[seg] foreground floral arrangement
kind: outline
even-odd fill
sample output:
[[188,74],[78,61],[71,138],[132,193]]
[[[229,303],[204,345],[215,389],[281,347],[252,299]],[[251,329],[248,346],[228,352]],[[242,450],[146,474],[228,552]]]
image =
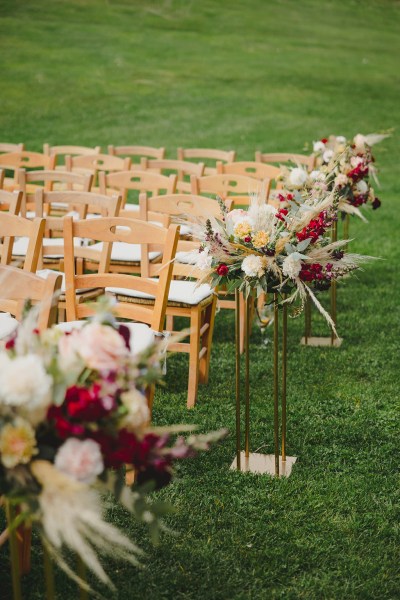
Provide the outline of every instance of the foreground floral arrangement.
[[[139,355],[132,354],[129,344],[129,328],[116,323],[110,314],[102,312],[80,329],[67,334],[54,328],[40,333],[33,329],[34,314],[30,315],[0,352],[0,496],[20,509],[16,525],[33,523],[39,528],[46,548],[61,567],[74,576],[62,553],[65,547],[76,553],[103,582],[112,585],[99,560],[99,553],[120,557],[136,565],[139,549],[117,529],[104,520],[102,494],[110,493],[141,522],[148,524],[154,536],[162,525],[160,518],[165,510],[162,504],[151,503],[146,496],[151,490],[165,486],[172,480],[174,461],[192,456],[199,450],[209,449],[210,443],[221,438],[225,432],[171,439],[179,428],[159,430],[149,428],[150,415],[144,390],[160,378],[160,362],[163,350],[158,343]],[[136,470],[136,480],[131,489],[125,485],[125,464]]]
[[313,151],[316,158],[316,167],[310,174],[300,166],[292,168],[282,167],[281,179],[284,190],[277,197],[284,203],[293,196],[298,200],[310,195],[323,195],[329,192],[334,192],[338,198],[337,210],[343,213],[354,215],[366,221],[359,207],[370,205],[374,211],[381,206],[381,202],[375,194],[371,181],[378,185],[375,159],[372,153],[372,146],[386,138],[389,134],[371,134],[367,135],[357,134],[351,141],[342,136],[329,136],[313,143]]
[[286,203],[286,208],[277,209],[254,198],[248,210],[238,209],[228,212],[221,201],[223,220],[208,219],[205,227],[196,226],[195,234],[201,243],[196,265],[204,274],[202,281],[207,281],[212,286],[226,285],[229,292],[237,288],[248,296],[254,289],[258,295],[263,292],[285,295],[284,302],[293,302],[300,297],[301,309],[308,294],[335,332],[335,327],[331,318],[318,301],[314,292],[328,289],[333,281],[347,276],[370,257],[347,253],[345,249],[346,240],[331,243],[328,231],[337,216],[338,195],[333,192],[310,196],[298,203],[293,196]]

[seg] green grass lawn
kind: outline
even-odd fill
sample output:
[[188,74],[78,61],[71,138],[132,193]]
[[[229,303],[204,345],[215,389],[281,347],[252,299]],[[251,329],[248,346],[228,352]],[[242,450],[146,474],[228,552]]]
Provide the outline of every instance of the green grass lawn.
[[[155,424],[196,423],[205,431],[226,426],[232,435],[210,453],[181,465],[176,482],[158,495],[174,504],[175,512],[166,520],[176,535],[163,535],[161,546],[152,547],[143,529],[118,507],[110,507],[110,518],[146,550],[143,570],[120,564],[108,565],[121,600],[141,598],[156,600],[372,599],[392,600],[400,597],[399,509],[400,489],[399,466],[399,258],[399,78],[398,74],[400,3],[394,0],[247,0],[203,0],[117,0],[0,0],[0,142],[25,142],[28,149],[41,150],[43,143],[80,145],[139,144],[166,146],[168,156],[174,158],[177,146],[207,146],[238,150],[238,159],[252,159],[255,151],[302,151],[305,143],[333,133],[348,136],[396,127],[393,137],[375,148],[380,169],[382,209],[369,215],[370,224],[352,221],[353,250],[383,258],[339,287],[339,332],[345,339],[340,350],[299,347],[303,319],[289,321],[288,451],[299,459],[289,480],[241,474],[229,470],[235,449],[233,313],[224,311],[217,315],[209,386],[200,389],[198,404],[192,412],[186,411],[187,356],[180,355],[169,358],[165,389],[157,390],[154,416]],[[252,398],[252,448],[272,452],[272,351],[270,330],[263,336],[255,326],[251,340]],[[33,570],[24,580],[25,599],[38,600],[44,597],[39,544],[34,543]],[[0,599],[11,597],[6,547],[0,548]],[[57,573],[58,599],[78,598],[76,587],[61,573]],[[315,319],[320,333],[328,333],[323,322]]]

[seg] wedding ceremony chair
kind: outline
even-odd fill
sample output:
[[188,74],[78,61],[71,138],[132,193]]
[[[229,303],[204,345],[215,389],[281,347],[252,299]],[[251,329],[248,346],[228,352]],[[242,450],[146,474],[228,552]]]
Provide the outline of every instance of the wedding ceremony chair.
[[37,306],[37,313],[34,325],[39,331],[43,331],[54,323],[56,318],[57,296],[61,283],[61,276],[56,273],[50,274],[45,280],[33,273],[7,265],[0,265],[0,311],[4,314],[0,314],[0,340],[11,335],[24,315],[25,307],[27,301]]
[[[89,192],[91,188],[93,180],[93,175],[80,173],[55,170],[29,171],[25,169],[19,169],[18,174],[19,189],[23,192],[22,214],[31,217],[33,206],[28,206],[32,197],[38,189],[42,188],[46,191],[60,190]],[[55,204],[45,208],[48,215],[52,209],[61,210],[65,210],[65,205]]]
[[304,166],[310,172],[314,169],[316,157],[312,155],[307,155],[291,153],[263,153],[259,151],[255,151],[255,161],[262,163],[276,163],[280,164],[285,163],[292,163]]
[[217,173],[222,174],[234,174],[247,176],[262,180],[269,179],[273,181],[280,175],[280,171],[279,167],[260,162],[252,161],[240,161],[229,163],[223,163],[219,161],[217,163]]
[[[36,272],[39,263],[42,244],[45,228],[45,220],[40,218],[36,218],[32,220],[10,213],[0,212],[0,239],[2,239],[1,252],[1,264],[5,265],[22,266],[23,271]],[[19,253],[18,248],[20,244],[20,240],[24,240],[24,252]]]
[[22,192],[15,190],[14,192],[10,192],[0,189],[0,212],[7,212],[13,215],[18,215],[20,211],[22,200]]
[[0,143],[0,153],[10,153],[19,152],[24,150],[24,144],[22,143]]
[[[181,257],[183,261],[174,260],[172,276],[166,310],[166,330],[173,333],[174,317],[182,317],[189,320],[189,332],[185,337],[189,337],[189,342],[172,342],[168,347],[172,351],[189,353],[187,407],[192,409],[196,402],[199,383],[208,383],[211,348],[214,325],[217,298],[213,291],[208,284],[197,284],[203,274],[195,268],[191,254],[198,251],[199,243],[179,239],[177,246],[175,259]],[[154,219],[157,213],[162,224],[166,213],[171,219],[180,215],[190,215],[195,218],[204,214],[205,206],[210,215],[221,216],[219,204],[214,200],[185,195],[148,197],[144,194],[140,194],[140,215],[143,220]],[[112,288],[108,290],[115,293],[118,300],[122,300],[136,304],[143,301],[139,294],[134,291]]]
[[97,153],[98,154],[87,154],[75,156],[69,155],[65,155],[65,166],[67,171],[72,171],[89,174],[93,174],[93,184],[92,191],[99,192],[98,185],[98,175],[99,171],[104,171],[108,173],[127,170],[131,167],[131,162],[130,158],[120,158],[120,157]]
[[65,168],[65,156],[68,155],[73,156],[77,156],[98,154],[102,151],[100,146],[93,147],[70,145],[62,145],[52,146],[46,142],[43,146],[43,153],[49,156],[56,156],[56,168]]
[[173,174],[177,174],[176,191],[178,193],[191,193],[191,189],[190,176],[193,175],[199,177],[203,176],[205,167],[204,163],[195,163],[187,161],[182,161],[174,159],[149,159],[145,157],[140,160],[140,166],[142,169],[157,172],[166,175]]
[[235,161],[236,155],[236,151],[226,151],[217,149],[203,148],[177,148],[177,156],[178,160],[192,160],[195,162],[204,162],[206,166],[205,165],[204,175],[209,175],[216,174],[216,162],[218,161],[230,163]]
[[192,194],[199,195],[207,194],[208,195],[218,196],[225,200],[229,198],[233,200],[233,206],[249,206],[252,195],[256,195],[262,199],[262,201],[267,202],[270,189],[270,180],[259,181],[252,177],[242,175],[230,174],[217,174],[198,178],[191,175],[191,186]]
[[18,179],[18,170],[22,168],[29,169],[39,169],[55,170],[55,157],[45,155],[40,153],[21,150],[8,153],[0,154],[0,168],[12,172],[13,176],[11,177],[5,177],[2,187],[8,191],[13,191],[14,189],[18,189],[19,184]]
[[[119,301],[114,308],[118,318],[127,319],[132,341],[131,350],[137,353],[154,341],[156,334],[163,334],[166,309],[175,253],[179,235],[179,227],[173,224],[166,228],[138,220],[118,217],[76,221],[66,215],[64,223],[65,267],[66,289],[66,308],[67,322],[63,327],[70,329],[79,325],[78,321],[93,314],[93,305],[78,302],[76,291],[97,288],[104,290],[134,290],[141,299],[141,303]],[[140,276],[108,272],[108,264],[111,255],[112,245],[120,242],[143,246]],[[82,249],[73,244],[76,238],[83,238],[102,243],[102,267],[97,272],[88,274],[79,273],[76,268],[76,258],[81,255]],[[155,265],[145,258],[151,251],[162,253],[162,262]]]
[[165,147],[160,147],[158,148],[149,146],[131,145],[120,146],[108,145],[108,154],[115,156],[121,156],[125,157],[127,156],[132,160],[132,164],[136,164],[142,157],[145,157],[155,159],[165,159]]

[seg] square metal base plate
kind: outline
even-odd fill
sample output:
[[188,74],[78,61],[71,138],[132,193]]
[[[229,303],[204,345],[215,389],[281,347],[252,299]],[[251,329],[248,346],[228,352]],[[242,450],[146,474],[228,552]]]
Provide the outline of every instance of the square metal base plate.
[[[240,455],[240,466],[241,464],[240,472],[249,472],[257,474],[269,474],[275,476],[275,455],[273,454],[250,453],[248,457],[245,456],[244,450]],[[282,461],[282,456],[279,460],[279,476],[284,476],[288,477],[291,473],[292,467],[296,463],[297,457],[286,456],[286,461]],[[230,469],[237,470],[236,456],[231,465]]]
[[333,347],[337,348],[341,346],[343,339],[341,338],[335,338],[332,343],[331,337],[321,337],[311,336],[307,338],[307,343],[305,337],[302,337],[300,343],[301,345],[317,347]]

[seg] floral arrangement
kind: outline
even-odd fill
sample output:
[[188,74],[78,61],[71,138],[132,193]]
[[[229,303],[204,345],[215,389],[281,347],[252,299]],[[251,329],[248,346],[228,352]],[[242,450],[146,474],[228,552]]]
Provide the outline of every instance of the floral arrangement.
[[334,323],[317,299],[314,292],[328,289],[333,281],[348,275],[370,258],[345,252],[346,241],[331,242],[327,232],[336,218],[338,198],[333,192],[323,195],[310,195],[306,201],[298,203],[292,194],[284,208],[277,209],[271,205],[260,202],[258,198],[254,197],[248,210],[237,209],[229,212],[221,205],[223,220],[209,219],[203,229],[200,224],[195,231],[201,243],[196,265],[204,274],[202,282],[207,281],[214,287],[226,284],[228,291],[238,289],[247,295],[254,289],[258,295],[262,292],[276,292],[287,297],[283,301],[292,302],[299,298],[301,302],[299,313],[308,294],[335,332]]
[[299,166],[292,168],[282,167],[281,179],[284,190],[278,197],[283,202],[287,200],[287,194],[296,196],[296,200],[300,201],[309,195],[324,194],[333,191],[338,199],[337,208],[339,212],[355,215],[366,221],[365,217],[359,209],[364,205],[370,205],[374,211],[381,206],[381,202],[375,193],[371,183],[371,178],[378,186],[374,157],[372,153],[372,146],[387,137],[387,134],[372,134],[365,136],[358,133],[350,142],[343,136],[332,136],[313,142],[313,151],[316,158],[316,169],[309,173]]
[[[175,461],[195,454],[223,436],[224,432],[177,438],[172,436],[180,428],[151,429],[149,425],[150,414],[145,394],[146,388],[160,378],[162,349],[158,343],[137,356],[131,353],[128,327],[117,324],[110,314],[102,311],[80,329],[68,334],[54,328],[40,333],[33,329],[33,318],[30,314],[0,352],[0,496],[19,508],[18,522],[32,523],[39,528],[45,546],[51,555],[71,576],[76,577],[64,558],[63,549],[67,548],[76,553],[103,582],[112,585],[99,560],[98,553],[113,555],[137,564],[139,549],[116,528],[104,520],[102,494],[110,493],[140,521],[149,525],[152,535],[156,534],[162,524],[160,518],[164,510],[161,504],[150,502],[146,495],[150,490],[164,486],[171,481]],[[131,488],[125,485],[125,464],[134,468],[137,477]]]

